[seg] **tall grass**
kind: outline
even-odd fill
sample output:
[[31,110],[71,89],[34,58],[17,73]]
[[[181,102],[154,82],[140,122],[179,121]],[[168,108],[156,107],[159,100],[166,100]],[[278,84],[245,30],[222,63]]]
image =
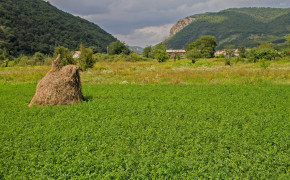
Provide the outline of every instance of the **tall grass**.
[[[290,84],[290,64],[289,60],[274,61],[268,62],[266,69],[262,63],[264,62],[254,63],[248,63],[237,61],[232,62],[231,66],[225,66],[222,58],[218,59],[200,59],[193,65],[190,60],[170,61],[163,63],[159,63],[155,61],[128,62],[124,61],[110,62],[99,62],[95,63],[94,67],[81,73],[81,78],[83,83],[98,84],[181,84],[270,84]],[[46,66],[28,66],[24,67],[20,67],[0,68],[0,81],[25,82],[38,82],[46,73],[50,67]]]

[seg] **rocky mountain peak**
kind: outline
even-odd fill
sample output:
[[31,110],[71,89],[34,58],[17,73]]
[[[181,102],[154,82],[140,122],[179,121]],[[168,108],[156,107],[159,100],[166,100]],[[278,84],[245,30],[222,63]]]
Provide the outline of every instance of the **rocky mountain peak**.
[[183,18],[179,20],[178,21],[175,25],[171,28],[169,37],[171,37],[180,31],[196,19],[191,17],[185,17],[187,18]]

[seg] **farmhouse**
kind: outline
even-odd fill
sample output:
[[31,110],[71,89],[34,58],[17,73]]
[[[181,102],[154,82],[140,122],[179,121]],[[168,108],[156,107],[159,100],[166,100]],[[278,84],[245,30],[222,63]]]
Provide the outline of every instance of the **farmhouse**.
[[73,54],[73,58],[79,58],[81,53],[80,51],[75,51]]
[[176,57],[175,58],[179,55],[182,57],[184,57],[186,55],[186,51],[182,49],[174,50],[175,49],[170,49],[165,51],[172,57]]

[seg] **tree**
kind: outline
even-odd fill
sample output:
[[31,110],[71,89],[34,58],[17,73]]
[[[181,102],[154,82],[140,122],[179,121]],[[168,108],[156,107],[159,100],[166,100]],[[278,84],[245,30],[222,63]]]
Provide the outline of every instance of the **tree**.
[[203,36],[199,38],[196,42],[190,43],[187,45],[186,50],[187,52],[193,50],[198,50],[203,58],[209,58],[214,57],[215,49],[216,45],[217,47],[216,38],[213,36],[207,35],[209,36]]
[[82,70],[86,70],[88,68],[92,68],[94,64],[93,56],[93,52],[90,48],[86,48],[82,45],[80,45],[80,50],[81,52],[79,60],[79,65]]
[[195,63],[197,58],[201,58],[202,54],[201,54],[200,50],[197,49],[193,49],[188,51],[187,50],[186,57],[192,61],[192,63]]
[[158,61],[159,62],[164,62],[169,59],[169,56],[166,51],[160,50],[161,49],[157,50],[156,55],[155,53],[155,57]]
[[160,54],[160,51],[162,51],[167,54],[166,51],[167,48],[166,45],[162,42],[158,44],[153,47],[152,54],[151,55],[152,57],[157,59],[157,54]]
[[239,56],[242,58],[245,58],[246,56],[246,48],[242,46],[238,47]]
[[149,46],[145,47],[142,53],[142,56],[147,58],[151,57],[152,59],[152,46]]
[[37,52],[33,55],[33,59],[35,62],[39,62],[40,64],[44,64],[45,56],[45,55],[39,52]]
[[100,48],[96,46],[91,46],[88,48],[92,50],[94,54],[101,52]]
[[117,41],[113,42],[108,46],[108,52],[110,55],[114,55],[121,54],[129,55],[130,53],[129,47],[123,42]]
[[252,50],[247,53],[247,58],[251,61],[253,62],[257,62],[259,60],[274,60],[279,57],[281,56],[278,51],[272,48],[267,48],[261,49],[257,48],[253,48]]

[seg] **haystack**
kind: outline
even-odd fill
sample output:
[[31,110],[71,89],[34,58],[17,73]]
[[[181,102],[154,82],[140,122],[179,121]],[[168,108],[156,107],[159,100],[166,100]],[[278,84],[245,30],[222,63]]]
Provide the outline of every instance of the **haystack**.
[[37,105],[41,106],[46,105],[66,105],[80,102],[80,101],[84,100],[82,93],[82,91],[79,73],[79,67],[74,65],[62,66],[60,56],[59,54],[55,61],[53,61],[51,70],[47,73],[43,79],[38,83],[35,94],[29,105],[30,106]]

